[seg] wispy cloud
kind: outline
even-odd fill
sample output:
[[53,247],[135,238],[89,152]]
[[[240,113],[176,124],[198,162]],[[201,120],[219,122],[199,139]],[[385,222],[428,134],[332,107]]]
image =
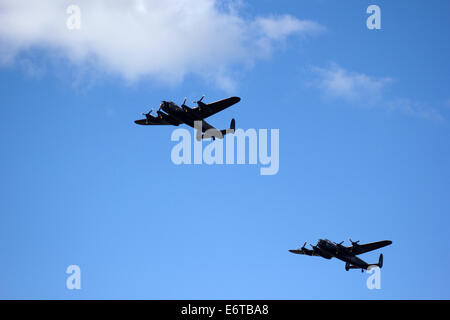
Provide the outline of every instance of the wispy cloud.
[[269,56],[279,43],[294,35],[312,35],[324,28],[318,24],[286,15],[254,18],[250,20],[239,15],[239,6],[235,6],[233,1],[205,0],[136,0],[132,1],[126,0],[109,1],[105,0],[79,0],[75,2],[81,9],[81,29],[69,31],[66,26],[68,2],[48,0],[33,1],[25,0],[0,0],[0,61],[4,63],[13,63],[19,54],[31,48],[38,48],[54,52],[76,65],[87,65],[98,70],[121,75],[127,80],[134,81],[146,76],[177,82],[182,80],[187,74],[202,75],[209,79],[215,79],[219,86],[231,87],[233,82],[229,70],[232,65],[250,65],[260,58]]
[[256,27],[262,37],[269,39],[278,41],[281,40],[285,40],[289,36],[294,33],[307,34],[313,34],[318,33],[325,30],[325,27],[313,21],[307,20],[300,20],[296,18],[289,15],[285,15],[283,16],[261,17],[257,17],[253,23],[253,27]]
[[426,119],[438,121],[444,121],[445,119],[443,115],[436,109],[426,104],[409,100],[410,99],[397,99],[391,100],[385,102],[387,107],[389,110],[402,112],[411,116]]
[[388,98],[386,94],[386,90],[394,81],[389,77],[374,77],[363,73],[350,71],[343,68],[334,63],[327,67],[311,67],[316,79],[312,80],[312,84],[323,91],[326,99],[341,99],[353,104],[366,107],[377,107],[381,106],[390,111],[398,111],[411,116],[439,121],[445,120],[438,110],[426,104],[412,101],[404,98]]
[[372,101],[381,97],[383,89],[392,82],[392,79],[387,77],[381,78],[372,77],[362,73],[352,72],[346,70],[340,67],[336,64],[331,64],[329,68],[312,67],[313,72],[317,75],[315,82],[316,86],[324,90],[327,96],[331,98],[342,98],[349,101],[364,100]]

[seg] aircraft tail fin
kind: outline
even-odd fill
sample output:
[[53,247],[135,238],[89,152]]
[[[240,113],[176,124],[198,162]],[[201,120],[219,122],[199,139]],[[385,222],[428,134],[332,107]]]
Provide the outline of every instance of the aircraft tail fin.
[[235,131],[235,120],[233,117],[230,124],[230,128],[228,129],[221,130],[222,135],[224,136],[229,133],[234,133]]
[[383,265],[383,254],[380,254],[379,258],[379,262],[378,262],[377,266],[381,269]]
[[383,254],[380,254],[378,263],[369,265],[369,267],[379,267],[381,269],[383,265]]
[[222,138],[227,134],[234,134],[235,130],[235,119],[233,118],[230,123],[230,128],[228,129],[220,130],[221,134],[222,134]]

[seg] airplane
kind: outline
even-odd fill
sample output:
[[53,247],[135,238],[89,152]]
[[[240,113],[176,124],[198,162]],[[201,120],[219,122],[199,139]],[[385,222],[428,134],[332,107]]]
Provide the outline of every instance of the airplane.
[[234,117],[231,121],[229,129],[219,130],[214,127],[205,121],[204,119],[213,115],[239,102],[241,98],[237,97],[232,97],[214,102],[210,103],[201,102],[205,96],[204,95],[197,101],[192,102],[197,104],[197,107],[191,108],[186,105],[186,97],[180,107],[173,102],[163,101],[161,103],[156,117],[151,115],[153,108],[147,113],[142,113],[147,118],[134,121],[136,124],[143,125],[172,125],[177,126],[184,123],[193,128],[195,128],[195,121],[201,122],[201,132],[197,132],[197,140],[208,138],[217,138],[222,139],[224,135],[235,132],[235,121]]
[[330,259],[334,257],[345,262],[346,262],[345,268],[346,272],[350,269],[361,269],[362,272],[370,267],[375,266],[382,268],[383,264],[383,256],[381,253],[377,264],[369,264],[355,256],[393,244],[391,240],[387,240],[364,244],[359,244],[359,241],[353,242],[350,238],[351,246],[347,246],[341,245],[345,242],[335,243],[325,239],[319,239],[316,246],[311,245],[312,250],[305,248],[307,242],[299,249],[289,250],[290,253],[301,254],[312,256],[320,256],[326,259]]

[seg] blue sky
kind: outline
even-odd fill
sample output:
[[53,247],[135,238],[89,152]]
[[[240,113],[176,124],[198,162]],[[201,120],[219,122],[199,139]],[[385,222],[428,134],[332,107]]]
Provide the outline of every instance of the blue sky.
[[[117,298],[141,299],[448,299],[450,282],[447,274],[450,258],[447,241],[450,206],[450,150],[449,39],[448,1],[273,1],[261,0],[235,3],[230,11],[225,4],[190,12],[191,16],[206,15],[199,27],[186,15],[186,32],[178,35],[178,23],[147,24],[144,19],[103,28],[120,10],[99,1],[97,9],[80,0],[82,32],[66,30],[66,5],[41,2],[42,8],[31,8],[23,2],[0,1],[0,139],[1,145],[0,258],[0,298],[63,299]],[[190,102],[204,94],[207,102],[233,95],[241,96],[242,102],[207,120],[222,129],[235,117],[239,128],[275,128],[280,130],[280,170],[276,176],[261,176],[257,165],[174,165],[170,159],[172,127],[137,127],[132,121],[164,99],[181,103],[186,95]],[[342,261],[292,255],[287,250],[324,237],[337,242],[350,238],[364,242],[391,239],[392,246],[360,256],[368,262],[377,262],[379,253],[384,253],[381,290],[367,290],[365,273],[345,271]],[[65,269],[73,263],[82,267],[82,290],[67,290]],[[366,8],[372,3],[381,6],[382,30],[366,29]],[[165,8],[155,8],[156,18],[167,13]],[[34,17],[28,25],[18,18]],[[149,31],[155,38],[141,38]]]

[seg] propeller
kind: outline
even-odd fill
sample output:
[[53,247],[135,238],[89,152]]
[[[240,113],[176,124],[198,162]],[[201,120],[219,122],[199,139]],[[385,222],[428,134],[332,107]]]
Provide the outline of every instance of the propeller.
[[197,104],[201,102],[202,102],[202,101],[205,96],[206,95],[201,95],[203,96],[199,99],[201,100],[195,101],[193,101],[193,103],[197,103]]
[[187,104],[185,104],[187,99],[186,97],[185,97],[183,102],[181,106],[181,109],[185,111],[186,112],[188,111],[189,107],[185,105]]
[[349,240],[352,244],[352,246],[357,246],[360,241],[359,240],[354,242],[355,241],[352,241],[349,237]]
[[342,243],[343,245],[344,241],[341,241],[341,242],[337,244],[336,254],[338,254],[341,249],[343,248]]
[[153,111],[153,107],[148,113],[142,113],[142,116],[143,114],[146,118],[145,121],[147,125],[148,123],[148,121],[150,116]]
[[306,241],[300,249],[302,251],[304,251],[306,248],[305,247],[307,243]]
[[152,113],[154,109],[153,108],[151,109],[150,110],[148,113],[143,113],[141,114],[147,116],[152,114],[150,113]]

